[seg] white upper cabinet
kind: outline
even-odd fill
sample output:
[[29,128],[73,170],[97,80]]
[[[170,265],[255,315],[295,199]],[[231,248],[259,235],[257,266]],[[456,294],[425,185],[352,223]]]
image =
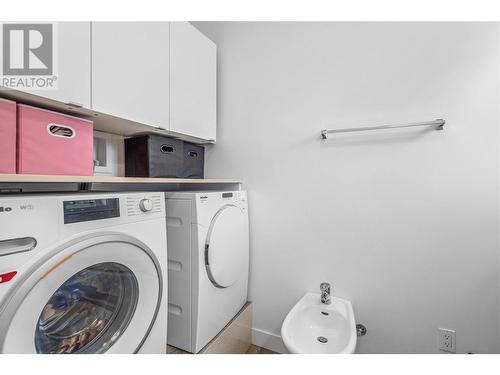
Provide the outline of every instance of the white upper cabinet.
[[73,103],[88,108],[90,107],[91,95],[91,85],[90,37],[90,22],[61,22],[57,24],[57,37],[59,38],[58,55],[58,89],[54,91],[47,91],[40,95],[66,103]]
[[91,86],[90,35],[90,22],[59,22],[54,24],[53,33],[55,50],[53,52],[53,76],[57,78],[56,89],[52,90],[47,89],[43,90],[38,90],[29,88],[25,88],[21,86],[16,88],[18,90],[66,103],[73,103],[83,107],[90,107]]
[[188,135],[212,141],[216,141],[216,45],[197,29],[188,22],[172,22],[170,34],[170,130],[174,132]]
[[169,129],[169,38],[170,26],[168,22],[93,22],[92,27],[92,109],[126,119],[165,129]]
[[[101,130],[107,131],[111,123],[113,133],[127,135],[148,131],[148,126],[164,129],[173,135],[196,142],[214,142],[216,138],[216,45],[197,29],[188,22],[54,22],[53,75],[57,80],[57,88],[53,90],[36,90],[23,86],[2,85],[63,103],[84,107],[82,113],[89,114],[88,109],[101,113],[101,117],[95,119]],[[9,69],[17,69],[22,79],[27,62],[39,64],[44,56],[36,45],[50,39],[39,32],[31,32],[30,25],[21,24],[13,31],[9,31],[9,43],[16,42],[16,47],[9,61]],[[26,54],[25,47],[26,35],[30,37],[28,45],[30,54]],[[143,126],[120,120],[107,115],[147,125]],[[4,40],[2,27],[0,27],[0,41]],[[0,67],[2,71],[4,59],[0,59]],[[41,99],[41,106],[47,104]]]

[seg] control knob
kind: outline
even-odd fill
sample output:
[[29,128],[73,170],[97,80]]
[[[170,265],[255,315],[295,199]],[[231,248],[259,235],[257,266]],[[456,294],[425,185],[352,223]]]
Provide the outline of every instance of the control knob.
[[139,204],[139,208],[144,212],[150,212],[153,208],[153,203],[151,199],[150,199],[144,198],[146,199],[142,199]]

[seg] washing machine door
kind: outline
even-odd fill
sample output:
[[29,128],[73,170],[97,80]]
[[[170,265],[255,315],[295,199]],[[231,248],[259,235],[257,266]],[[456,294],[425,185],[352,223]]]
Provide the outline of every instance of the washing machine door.
[[140,349],[154,322],[160,306],[162,292],[162,275],[158,262],[149,248],[136,239],[123,235],[111,234],[87,238],[72,242],[57,248],[22,274],[17,283],[0,307],[0,353],[135,353]]
[[214,286],[218,288],[227,288],[237,282],[237,280],[248,272],[249,243],[248,242],[248,220],[246,211],[235,205],[231,204],[227,204],[222,207],[214,216],[210,224],[205,244],[205,266],[208,277]]

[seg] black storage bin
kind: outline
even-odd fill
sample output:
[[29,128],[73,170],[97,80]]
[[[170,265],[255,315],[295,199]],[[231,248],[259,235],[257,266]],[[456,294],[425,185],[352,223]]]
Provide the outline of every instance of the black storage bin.
[[199,145],[184,142],[183,155],[183,159],[182,178],[197,178],[204,179],[204,147]]
[[157,135],[146,135],[125,139],[125,175],[128,177],[166,177],[176,178],[181,177],[183,169],[183,141]]

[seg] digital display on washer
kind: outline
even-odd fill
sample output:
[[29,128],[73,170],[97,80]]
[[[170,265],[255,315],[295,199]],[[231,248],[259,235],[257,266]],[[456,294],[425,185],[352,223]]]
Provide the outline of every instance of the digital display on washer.
[[66,224],[89,221],[120,217],[119,198],[110,198],[108,199],[89,199],[83,200],[63,201],[64,218],[64,223]]

